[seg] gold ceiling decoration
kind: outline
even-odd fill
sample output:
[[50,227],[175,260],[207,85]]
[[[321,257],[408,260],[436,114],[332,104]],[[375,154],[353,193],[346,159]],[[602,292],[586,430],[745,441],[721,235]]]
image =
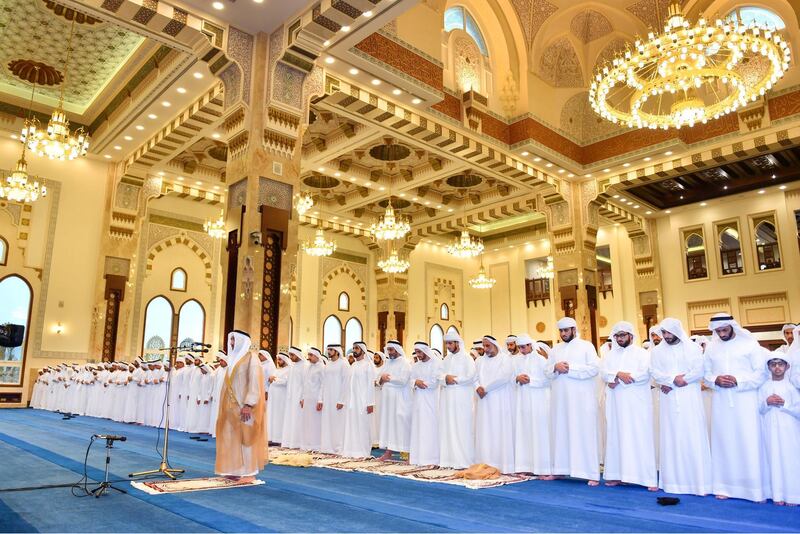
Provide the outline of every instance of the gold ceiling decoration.
[[16,59],[8,62],[8,69],[13,75],[26,82],[42,86],[54,86],[62,83],[64,79],[63,74],[54,67],[41,62],[28,59]]
[[88,25],[101,24],[103,21],[70,8],[51,0],[43,0],[45,7],[53,12],[57,15],[63,17],[69,21],[73,21],[73,20],[79,24],[84,24]]
[[[726,115],[756,100],[772,88],[788,68],[791,58],[790,49],[777,30],[756,24],[742,25],[736,20],[718,20],[711,22],[701,18],[693,27],[683,16],[679,3],[670,6],[664,32],[657,35],[651,32],[646,40],[637,40],[632,48],[597,69],[590,88],[589,99],[594,111],[611,122],[639,128],[662,129],[689,127]],[[745,79],[744,66],[754,61],[766,61],[768,66],[759,77]]]

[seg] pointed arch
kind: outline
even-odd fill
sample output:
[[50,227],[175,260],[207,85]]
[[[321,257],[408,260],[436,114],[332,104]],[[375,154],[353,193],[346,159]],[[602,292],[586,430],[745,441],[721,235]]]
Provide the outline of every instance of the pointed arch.
[[206,283],[211,284],[212,276],[212,253],[208,251],[193,239],[185,235],[176,235],[163,240],[150,247],[148,251],[146,265],[146,272],[148,276],[152,272],[154,260],[159,253],[171,247],[176,246],[183,245],[189,248],[202,262],[204,266]]

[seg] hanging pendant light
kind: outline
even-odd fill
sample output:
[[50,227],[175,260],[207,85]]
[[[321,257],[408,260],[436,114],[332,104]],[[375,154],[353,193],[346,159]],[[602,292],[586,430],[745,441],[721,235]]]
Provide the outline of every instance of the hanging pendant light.
[[410,266],[410,262],[407,258],[401,257],[397,249],[391,247],[385,257],[377,262],[378,267],[384,272],[390,274],[397,274],[406,272]]
[[219,218],[215,220],[207,220],[204,224],[204,231],[211,237],[217,239],[224,239],[227,235],[225,227],[224,210],[221,209]]
[[[47,192],[45,184],[40,185],[37,180],[31,180],[27,172],[27,164],[25,157],[27,145],[23,141],[21,157],[16,164],[15,169],[6,179],[5,183],[0,183],[0,198],[4,198],[11,201],[23,203],[30,203],[34,202],[40,198],[46,196]],[[31,103],[26,120],[26,125],[29,121],[32,113],[32,106],[35,90],[35,81],[32,87]]]
[[395,212],[391,202],[391,193],[387,205],[384,215],[376,222],[371,225],[368,230],[375,240],[386,240],[388,241],[400,239],[410,232],[411,228],[410,223],[403,217]]
[[464,207],[463,222],[464,227],[460,235],[451,244],[447,246],[447,252],[455,257],[464,259],[474,257],[479,255],[484,251],[484,246],[481,239],[470,235],[467,229],[466,222],[466,203],[467,197],[465,192],[463,207]]
[[301,216],[305,215],[313,206],[314,204],[313,198],[310,193],[306,191],[298,193],[295,197],[295,208],[298,214]]
[[495,285],[496,281],[494,278],[489,277],[486,273],[485,269],[482,262],[482,256],[481,254],[480,267],[478,274],[473,278],[468,281],[469,285],[474,289],[491,289]]
[[335,241],[329,241],[325,239],[324,232],[320,224],[316,231],[314,241],[304,241],[301,245],[301,249],[307,254],[311,256],[320,257],[329,256],[333,254],[337,247]]
[[73,17],[67,45],[67,51],[64,66],[64,78],[61,85],[58,107],[53,111],[45,131],[41,130],[38,121],[35,117],[26,121],[21,138],[22,142],[27,144],[28,148],[39,156],[46,156],[50,159],[67,160],[72,160],[86,155],[89,145],[89,136],[82,126],[73,132],[70,131],[69,122],[63,109],[64,99],[64,89],[67,84],[69,63],[71,55],[75,21]]

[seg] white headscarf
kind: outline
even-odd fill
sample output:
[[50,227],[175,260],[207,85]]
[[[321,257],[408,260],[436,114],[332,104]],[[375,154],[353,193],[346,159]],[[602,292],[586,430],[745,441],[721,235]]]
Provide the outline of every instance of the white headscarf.
[[301,361],[305,359],[304,356],[303,352],[300,348],[292,346],[288,349],[288,353],[291,355],[297,356]]
[[493,336],[489,335],[485,335],[482,339],[487,341],[495,346],[498,350],[498,355],[507,352],[506,347],[500,345],[500,344]]
[[402,346],[397,340],[391,340],[386,343],[384,348],[384,352],[388,358],[388,348],[392,348],[397,351],[400,356],[405,359],[406,355]]
[[366,343],[362,341],[358,341],[353,343],[353,348],[355,348],[357,346],[361,347],[362,351],[367,354],[368,350]]
[[227,363],[229,362],[228,357],[226,353],[222,351],[217,351],[217,359],[219,360],[223,360]]
[[794,332],[795,328],[799,325],[796,325],[791,323],[787,323],[789,324],[785,324],[782,328],[781,331],[784,341],[787,341],[787,345],[789,345],[788,341],[786,338],[786,331],[790,331]]
[[749,331],[741,327],[733,318],[730,314],[724,312],[715,314],[710,318],[709,325],[709,329],[712,333],[712,343],[718,343],[722,342],[715,330],[721,327],[728,326],[732,326],[737,337],[747,339],[757,343],[755,339]]
[[663,337],[663,332],[668,332],[677,337],[684,343],[688,344],[691,340],[683,328],[681,323],[678,319],[672,318],[665,318],[659,325],[659,333],[660,337]]
[[793,358],[797,361],[798,366],[800,366],[800,323],[793,328],[794,339],[791,345],[786,349],[785,353],[787,356],[791,354]]
[[432,359],[436,359],[437,357],[428,344],[422,341],[417,341],[414,345],[414,350],[419,350],[425,354],[428,358]]
[[574,318],[568,317],[564,317],[558,321],[556,325],[559,330],[563,329],[572,328],[576,329],[575,335],[575,339],[579,339],[579,330],[577,327],[577,323]]
[[228,372],[230,373],[239,360],[247,354],[251,346],[251,340],[249,335],[239,330],[234,330],[228,334]]
[[619,348],[622,349],[623,347],[619,346],[614,336],[619,333],[626,332],[632,336],[632,340],[630,346],[634,345],[636,341],[636,328],[630,323],[626,321],[620,321],[613,326],[611,330],[611,334],[609,338],[612,344],[612,350]]
[[472,346],[473,349],[478,348],[482,348],[482,340],[480,339],[476,340],[474,340]]
[[512,334],[508,336],[507,337],[505,341],[506,344],[511,343],[517,343],[517,336]]
[[[317,363],[321,363],[325,365],[327,360],[323,356],[321,352],[318,348],[314,347],[310,347],[307,352],[307,353],[315,355],[318,359]],[[311,362],[309,358],[308,360],[311,365]]]
[[287,366],[291,366],[295,363],[289,356],[289,355],[284,352],[279,352],[278,354],[278,358],[280,358]]
[[328,350],[332,349],[339,353],[339,356],[343,358],[344,356],[343,350],[340,344],[328,344],[326,348],[326,350]]
[[534,350],[536,349],[534,340],[533,340],[528,333],[524,333],[514,337],[516,341],[517,346],[526,345],[532,345]]
[[650,327],[648,333],[648,340],[652,342],[652,335],[655,333],[660,339],[661,335],[661,326],[658,324],[655,325]]

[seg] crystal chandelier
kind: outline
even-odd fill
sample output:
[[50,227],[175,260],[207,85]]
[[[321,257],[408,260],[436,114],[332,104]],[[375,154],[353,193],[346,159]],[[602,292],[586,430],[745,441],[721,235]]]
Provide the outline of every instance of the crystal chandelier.
[[310,193],[306,192],[302,192],[297,194],[295,198],[295,208],[298,214],[302,216],[306,213],[313,207],[314,203],[313,199]]
[[378,267],[385,273],[394,274],[403,273],[407,271],[410,266],[410,261],[404,258],[401,258],[397,250],[393,248],[391,248],[387,256],[377,262]]
[[[5,183],[0,183],[0,198],[4,198],[12,201],[23,203],[31,203],[35,201],[40,197],[46,196],[46,185],[40,185],[37,180],[29,181],[29,176],[27,172],[27,164],[25,157],[27,145],[23,142],[21,155],[14,170],[6,179]],[[32,87],[31,103],[26,120],[26,124],[30,119],[32,106],[35,90],[35,81]],[[38,74],[38,66],[36,69]]]
[[86,155],[89,145],[89,136],[82,126],[73,132],[70,131],[69,122],[63,109],[64,91],[67,81],[69,63],[72,50],[72,40],[75,22],[73,18],[67,45],[67,53],[64,66],[64,78],[61,85],[58,107],[53,112],[45,131],[40,128],[38,120],[34,117],[26,120],[21,135],[21,141],[27,144],[28,148],[40,156],[46,156],[50,159],[72,160]]
[[6,179],[6,184],[0,183],[0,198],[4,198],[8,200],[23,203],[31,203],[35,201],[40,197],[46,196],[46,186],[40,185],[38,181],[29,181],[29,177],[27,171],[27,163],[25,159],[25,148],[23,145],[23,151],[20,158],[17,163],[15,169]]
[[544,263],[537,269],[537,278],[554,279],[554,265],[552,256],[548,256],[546,259],[546,263],[542,262]]
[[487,276],[485,269],[482,263],[482,257],[481,259],[480,268],[477,276],[473,278],[468,281],[469,285],[474,289],[490,289],[496,284],[496,280]]
[[731,113],[762,96],[771,89],[789,67],[791,55],[788,45],[774,29],[754,23],[743,25],[735,20],[716,20],[712,24],[701,18],[693,27],[684,17],[677,2],[670,5],[664,32],[658,35],[650,32],[646,41],[637,40],[632,48],[598,68],[590,88],[589,97],[592,108],[606,120],[631,127],[655,129],[690,127]]
[[471,236],[465,228],[461,233],[459,237],[454,240],[451,244],[447,246],[447,252],[452,255],[458,258],[471,258],[479,255],[484,251],[484,246],[482,242],[479,238]]
[[376,222],[371,225],[368,230],[375,240],[395,240],[400,239],[410,232],[411,228],[410,223],[399,214],[396,215],[394,209],[391,204],[391,196],[383,216]]
[[227,234],[225,227],[224,212],[225,211],[221,210],[219,218],[215,220],[209,220],[204,223],[204,230],[207,234],[213,238],[218,239],[224,239]]
[[329,256],[335,251],[337,247],[335,242],[326,240],[324,234],[323,230],[321,227],[316,230],[315,237],[313,242],[305,241],[301,244],[301,248],[309,255],[318,257]]

